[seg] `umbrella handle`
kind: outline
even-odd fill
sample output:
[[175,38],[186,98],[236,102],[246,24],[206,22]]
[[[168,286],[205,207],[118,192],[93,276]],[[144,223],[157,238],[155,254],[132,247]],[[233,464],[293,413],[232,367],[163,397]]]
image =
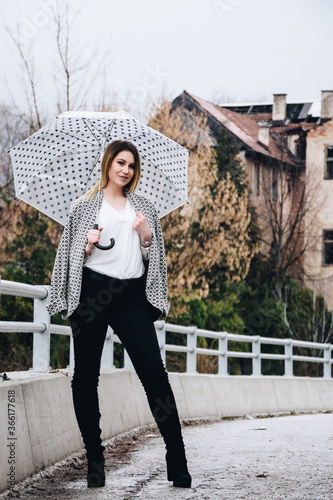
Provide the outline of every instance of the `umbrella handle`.
[[[113,248],[114,244],[115,246],[115,242],[114,238],[110,238],[110,244],[106,246],[103,246],[98,243],[94,243],[95,247],[101,250],[107,250]],[[98,224],[94,224],[93,229],[98,229]]]

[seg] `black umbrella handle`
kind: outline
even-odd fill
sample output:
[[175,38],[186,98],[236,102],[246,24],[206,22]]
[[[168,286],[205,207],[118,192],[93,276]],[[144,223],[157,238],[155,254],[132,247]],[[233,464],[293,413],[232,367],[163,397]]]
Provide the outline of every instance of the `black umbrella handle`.
[[[103,246],[98,243],[94,243],[95,247],[101,250],[107,250],[113,248],[114,244],[115,246],[115,242],[114,238],[110,238],[110,244],[106,246]],[[98,229],[98,224],[94,224],[93,229]]]

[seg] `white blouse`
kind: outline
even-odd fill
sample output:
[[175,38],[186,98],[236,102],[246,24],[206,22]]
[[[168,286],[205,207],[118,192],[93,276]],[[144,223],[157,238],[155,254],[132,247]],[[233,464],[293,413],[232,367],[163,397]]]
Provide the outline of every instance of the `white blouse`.
[[100,236],[99,244],[106,245],[110,244],[110,238],[115,238],[115,244],[113,248],[109,250],[101,250],[95,247],[83,265],[95,271],[108,276],[120,279],[138,278],[144,274],[144,269],[143,257],[148,260],[150,248],[146,249],[141,246],[139,234],[135,230],[132,225],[137,213],[127,197],[125,209],[121,210],[117,210],[110,205],[105,199],[103,199],[99,215],[99,227],[103,227]]

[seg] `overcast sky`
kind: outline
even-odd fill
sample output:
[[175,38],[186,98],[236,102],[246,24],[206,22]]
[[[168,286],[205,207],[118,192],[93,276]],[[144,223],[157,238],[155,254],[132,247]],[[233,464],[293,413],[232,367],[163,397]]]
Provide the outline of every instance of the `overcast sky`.
[[[164,87],[172,99],[185,90],[210,101],[219,94],[235,101],[250,100],[254,101],[271,100],[272,93],[288,93],[287,100],[320,100],[320,90],[329,90],[333,88],[332,50],[333,46],[333,0],[123,0],[87,0],[83,2],[72,0],[70,5],[81,6],[78,22],[79,45],[99,43],[99,55],[109,43],[110,65],[108,88],[122,94],[128,90],[138,102],[149,94],[158,95]],[[4,28],[4,20],[12,29],[19,15],[23,28],[22,37],[34,41],[41,72],[51,70],[52,56],[48,21],[54,0],[0,0],[2,22],[0,35],[1,49],[0,69],[2,77],[0,83],[1,101],[8,99],[8,92],[4,83],[4,77],[19,99],[25,99],[18,83],[17,54]]]

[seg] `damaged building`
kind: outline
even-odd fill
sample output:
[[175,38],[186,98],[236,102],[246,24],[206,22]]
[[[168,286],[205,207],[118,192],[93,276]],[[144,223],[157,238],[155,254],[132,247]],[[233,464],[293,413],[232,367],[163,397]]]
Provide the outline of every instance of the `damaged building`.
[[298,224],[297,231],[293,232],[288,251],[283,255],[283,259],[293,259],[293,255],[298,257],[290,268],[293,276],[307,286],[324,297],[329,310],[333,310],[333,91],[321,91],[321,101],[287,102],[287,94],[273,94],[273,102],[261,103],[226,103],[218,106],[185,91],[172,102],[173,111],[181,114],[183,120],[187,121],[196,120],[197,115],[205,117],[212,146],[216,145],[217,139],[223,128],[235,141],[247,178],[251,204],[255,207],[262,238],[261,252],[266,253],[272,248],[273,231],[273,219],[278,219],[280,225],[277,229],[283,228],[284,244],[290,236],[292,224]]

